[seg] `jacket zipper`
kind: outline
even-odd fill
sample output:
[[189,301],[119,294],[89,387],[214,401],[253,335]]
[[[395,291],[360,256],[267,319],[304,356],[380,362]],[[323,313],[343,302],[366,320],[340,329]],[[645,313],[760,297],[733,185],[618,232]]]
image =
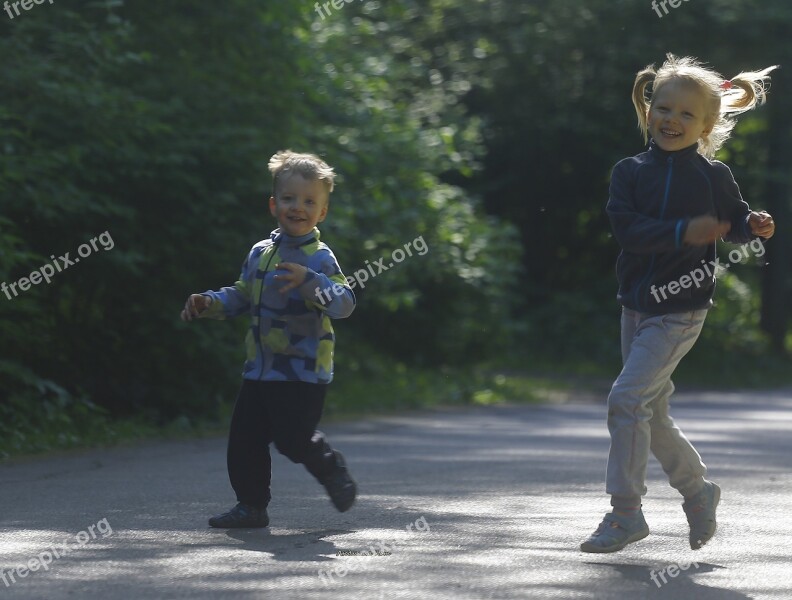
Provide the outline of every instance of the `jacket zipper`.
[[[653,253],[650,260],[650,264],[648,268],[647,273],[641,283],[636,289],[635,294],[636,306],[643,306],[643,304],[640,300],[643,296],[642,289],[650,283],[653,272],[656,255]],[[670,155],[667,159],[668,170],[662,208],[661,206],[660,220],[664,217],[667,206],[670,193],[670,185],[672,180],[674,160]]]
[[256,310],[256,315],[258,320],[256,334],[256,343],[258,347],[260,361],[261,361],[258,381],[262,380],[264,365],[264,357],[263,346],[261,340],[261,307],[263,295],[264,282],[271,262],[275,254],[277,253],[280,241],[280,239],[271,245],[272,251],[269,257],[262,276],[261,278],[259,298]]
[[663,203],[660,216],[661,220],[664,216],[668,201],[670,190],[670,185],[672,177],[673,171],[673,157],[669,157],[667,160],[668,168],[668,173],[666,181],[666,186]]

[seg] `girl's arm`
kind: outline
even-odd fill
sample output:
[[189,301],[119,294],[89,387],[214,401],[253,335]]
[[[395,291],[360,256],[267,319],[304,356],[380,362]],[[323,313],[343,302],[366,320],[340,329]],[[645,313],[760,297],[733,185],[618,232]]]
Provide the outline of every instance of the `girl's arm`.
[[722,239],[727,242],[739,244],[751,241],[755,237],[751,232],[749,221],[751,213],[749,205],[743,200],[737,184],[728,166],[718,161],[712,161],[716,176],[713,182],[713,191],[715,204],[720,219],[731,221],[731,229]]
[[756,212],[752,211],[751,215],[749,216],[748,225],[753,235],[764,238],[765,240],[769,239],[774,235],[775,227],[773,217],[765,211]]

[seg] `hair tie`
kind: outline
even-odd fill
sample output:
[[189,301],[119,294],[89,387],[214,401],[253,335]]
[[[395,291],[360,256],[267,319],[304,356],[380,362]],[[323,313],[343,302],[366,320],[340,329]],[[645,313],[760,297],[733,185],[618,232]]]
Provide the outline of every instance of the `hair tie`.
[[732,87],[732,82],[729,80],[725,80],[720,84],[720,88],[724,90],[730,90]]

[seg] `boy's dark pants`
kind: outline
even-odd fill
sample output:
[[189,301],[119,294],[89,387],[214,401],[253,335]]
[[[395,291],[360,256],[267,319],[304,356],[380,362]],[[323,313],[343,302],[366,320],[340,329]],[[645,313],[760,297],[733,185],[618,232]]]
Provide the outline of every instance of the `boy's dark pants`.
[[322,414],[327,385],[295,381],[262,381],[244,380],[236,401],[230,428],[227,457],[230,481],[239,502],[256,507],[266,507],[270,501],[271,463],[269,444],[273,442],[280,453],[296,463],[304,464],[307,470],[319,480],[332,471],[336,464],[333,452],[322,433],[315,430]]

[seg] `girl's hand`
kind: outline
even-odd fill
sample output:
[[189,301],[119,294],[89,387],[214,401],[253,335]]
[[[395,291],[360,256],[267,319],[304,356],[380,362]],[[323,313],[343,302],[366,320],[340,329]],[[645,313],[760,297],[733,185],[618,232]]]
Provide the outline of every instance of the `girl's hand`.
[[714,217],[707,215],[703,215],[690,220],[683,239],[684,242],[690,245],[699,246],[707,245],[716,241],[730,231],[731,227],[731,223],[727,221],[719,221]]
[[769,239],[773,236],[775,229],[775,225],[772,216],[765,211],[758,212],[752,211],[748,220],[752,235],[760,236],[765,239]]
[[281,294],[287,293],[303,284],[307,275],[307,268],[299,264],[286,262],[288,263],[281,263],[276,265],[276,269],[282,269],[290,272],[283,274],[276,274],[274,278],[279,281],[289,282],[279,290]]
[[185,306],[181,312],[181,319],[184,321],[190,321],[194,318],[199,318],[201,313],[202,313],[211,305],[213,301],[211,297],[198,294],[192,294],[186,301]]

